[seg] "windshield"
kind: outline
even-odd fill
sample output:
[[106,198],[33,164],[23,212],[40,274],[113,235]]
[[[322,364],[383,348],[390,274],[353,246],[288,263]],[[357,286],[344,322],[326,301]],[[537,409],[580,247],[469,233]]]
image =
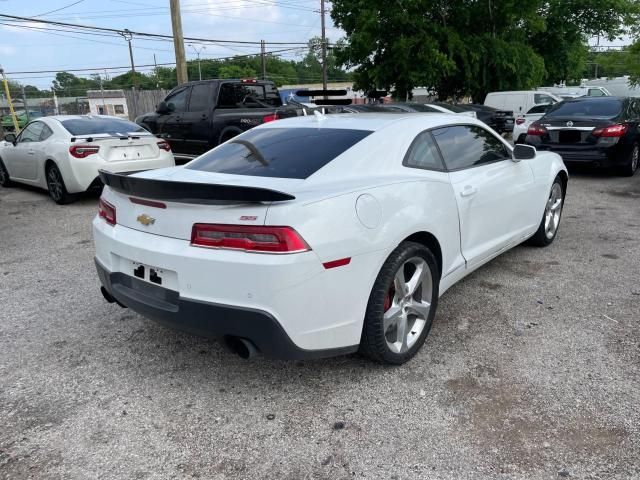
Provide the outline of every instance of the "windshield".
[[125,136],[130,133],[148,133],[144,128],[132,122],[118,118],[100,117],[88,117],[79,117],[61,120],[63,127],[72,135],[96,135],[101,134]]
[[612,118],[618,116],[622,109],[622,102],[618,99],[595,100],[585,99],[586,100],[566,101],[555,104],[554,107],[547,112],[546,118],[559,117],[574,117],[597,118]]
[[241,175],[302,179],[311,175],[373,132],[361,130],[317,128],[265,128],[251,130],[208,152],[192,162],[185,168],[201,171]]

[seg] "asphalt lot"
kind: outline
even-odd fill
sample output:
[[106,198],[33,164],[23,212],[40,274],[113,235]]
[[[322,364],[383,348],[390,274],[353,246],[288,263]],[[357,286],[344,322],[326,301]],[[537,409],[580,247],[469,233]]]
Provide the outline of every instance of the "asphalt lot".
[[264,359],[241,360],[214,342],[170,331],[102,299],[93,263],[90,223],[96,209],[96,197],[86,197],[69,206],[56,206],[44,192],[18,187],[0,190],[0,478],[269,479],[463,479],[640,478],[640,173],[629,180],[604,173],[572,175],[563,219],[556,242],[546,250],[522,246],[504,254],[444,294],[426,347],[409,364],[394,368],[375,365],[355,355],[327,360],[289,363]]

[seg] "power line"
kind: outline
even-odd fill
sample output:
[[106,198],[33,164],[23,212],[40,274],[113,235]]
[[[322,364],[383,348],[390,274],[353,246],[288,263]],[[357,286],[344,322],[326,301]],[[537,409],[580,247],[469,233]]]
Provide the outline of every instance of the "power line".
[[[4,14],[0,14],[0,17],[27,22],[34,22],[65,27],[79,28],[80,29],[114,33],[119,35],[121,30],[112,28],[100,27],[47,20],[18,16]],[[260,45],[260,41],[230,40],[212,39],[192,37],[184,37],[184,40],[200,42],[215,43],[251,44]],[[173,40],[173,36],[169,35],[148,33],[146,32],[130,31],[132,35],[143,37],[160,38]],[[300,42],[276,42],[268,41],[267,44],[286,45],[306,45],[306,43]]]
[[83,2],[86,0],[79,0],[75,2],[65,6],[43,13],[36,15],[34,15],[34,17],[38,17],[48,15],[52,13],[60,11],[78,4]]

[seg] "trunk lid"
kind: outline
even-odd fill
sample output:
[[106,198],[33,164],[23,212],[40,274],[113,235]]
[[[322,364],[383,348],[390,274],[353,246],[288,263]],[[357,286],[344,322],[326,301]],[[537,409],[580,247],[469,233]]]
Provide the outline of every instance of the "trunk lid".
[[[130,185],[125,189],[109,184],[113,177],[105,182],[110,188],[103,193],[104,199],[115,207],[117,224],[136,230],[178,239],[190,240],[193,224],[198,223],[241,225],[264,225],[268,208],[273,200],[260,201],[260,198],[284,198],[300,184],[300,180],[232,175],[189,170],[179,167],[173,167],[134,174],[131,179],[144,179],[159,180],[157,194],[136,185]],[[192,192],[191,197],[178,200],[165,198],[163,191],[169,192],[169,196],[181,190]],[[210,190],[210,198],[205,198]]]
[[598,139],[592,135],[594,129],[611,125],[615,123],[608,119],[594,118],[557,117],[546,117],[539,122],[548,130],[548,143],[566,145],[591,144],[595,144]]
[[100,148],[97,154],[107,162],[128,162],[134,160],[149,160],[160,156],[160,149],[157,144],[158,140],[155,136],[149,135],[120,137],[114,136],[87,135],[85,136],[76,136],[72,145],[84,145],[99,146]]

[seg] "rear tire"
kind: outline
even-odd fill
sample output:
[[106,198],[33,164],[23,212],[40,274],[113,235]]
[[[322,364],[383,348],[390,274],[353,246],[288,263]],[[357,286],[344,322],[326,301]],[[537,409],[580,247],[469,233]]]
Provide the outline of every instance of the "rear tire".
[[405,363],[415,355],[423,344],[430,330],[437,308],[440,277],[436,260],[431,251],[423,245],[412,242],[402,242],[388,257],[378,275],[368,301],[360,345],[360,352],[376,362],[397,365]]
[[10,179],[9,173],[1,159],[0,160],[0,185],[4,187],[9,187],[12,185],[12,181]]
[[639,162],[640,150],[638,144],[634,143],[632,150],[628,156],[626,164],[621,167],[620,170],[621,175],[630,177],[633,176],[638,169],[640,161]]
[[61,205],[71,203],[75,200],[75,196],[68,193],[61,172],[55,164],[51,164],[46,169],[46,175],[48,188],[50,196],[56,203]]
[[551,244],[556,237],[560,222],[564,203],[564,196],[563,183],[558,175],[554,181],[550,191],[541,222],[537,231],[527,242],[531,245],[541,247],[545,247]]

